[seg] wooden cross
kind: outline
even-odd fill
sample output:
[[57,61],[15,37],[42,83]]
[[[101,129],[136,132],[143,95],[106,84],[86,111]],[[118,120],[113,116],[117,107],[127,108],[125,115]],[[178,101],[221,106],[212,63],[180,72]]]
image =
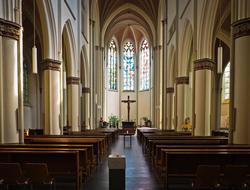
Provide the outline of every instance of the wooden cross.
[[127,103],[128,119],[129,122],[130,119],[130,103],[133,103],[137,101],[133,100],[130,100],[130,96],[129,95],[127,100],[122,100],[123,103]]

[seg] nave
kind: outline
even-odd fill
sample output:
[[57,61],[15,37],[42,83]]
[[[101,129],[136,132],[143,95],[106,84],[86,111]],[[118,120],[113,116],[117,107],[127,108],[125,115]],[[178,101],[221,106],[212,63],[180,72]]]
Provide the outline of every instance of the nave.
[[[118,140],[111,146],[110,154],[121,154],[126,156],[126,190],[159,190],[163,189],[158,178],[156,176],[147,159],[143,154],[141,145],[139,143],[136,134],[132,138],[132,147],[129,146],[129,137],[126,137],[125,142],[125,148],[124,145],[123,136],[119,136]],[[106,158],[101,165],[97,169],[96,173],[89,180],[84,188],[88,190],[108,190],[109,186],[108,159]]]

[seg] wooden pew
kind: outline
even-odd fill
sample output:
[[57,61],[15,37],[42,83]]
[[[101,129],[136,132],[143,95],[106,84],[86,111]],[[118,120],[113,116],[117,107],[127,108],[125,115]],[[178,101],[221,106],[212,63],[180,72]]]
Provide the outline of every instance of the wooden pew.
[[92,172],[93,171],[94,171],[97,165],[94,154],[94,149],[93,145],[88,145],[68,144],[0,144],[0,149],[21,148],[53,148],[57,150],[61,149],[59,148],[74,149],[82,149],[85,151],[86,148],[86,153],[87,159],[85,168],[86,172],[86,177],[90,176]]
[[147,139],[143,147],[145,153],[147,153],[151,156],[155,154],[155,146],[160,144],[165,145],[163,144],[168,145],[172,144],[175,145],[196,145],[201,144],[206,145],[204,144],[212,145],[210,144],[219,145],[228,144],[228,138],[224,137],[203,136],[160,136],[150,136],[152,137],[147,137]]
[[74,137],[70,137],[62,136],[64,137],[56,136],[37,136],[35,137],[25,137],[25,143],[34,144],[34,143],[39,144],[92,144],[94,147],[94,153],[96,157],[98,164],[105,155],[105,153],[104,148],[105,150],[104,139],[102,138],[88,138]]
[[200,148],[209,149],[236,149],[234,148],[241,149],[250,149],[250,145],[209,145],[205,144],[189,145],[172,145],[174,144],[169,145],[165,145],[159,144],[161,145],[156,145],[155,148],[154,160],[153,165],[158,168],[161,168],[162,164],[165,159],[165,150],[174,149],[194,149],[202,149]]
[[3,146],[0,150],[0,162],[18,162],[22,164],[29,162],[35,163],[36,162],[43,163],[47,163],[50,172],[52,176],[60,175],[67,175],[74,176],[75,182],[76,190],[80,190],[82,186],[82,173],[83,157],[83,149],[63,149],[57,150],[59,149],[43,148],[3,148]]
[[250,166],[250,149],[239,149],[235,148],[229,149],[226,148],[222,149],[206,149],[200,148],[202,149],[165,149],[165,179],[164,184],[166,184],[168,190],[169,180],[170,177],[194,177],[196,170],[198,165],[219,165],[222,167],[222,171],[225,166],[230,164],[241,165],[246,165]]

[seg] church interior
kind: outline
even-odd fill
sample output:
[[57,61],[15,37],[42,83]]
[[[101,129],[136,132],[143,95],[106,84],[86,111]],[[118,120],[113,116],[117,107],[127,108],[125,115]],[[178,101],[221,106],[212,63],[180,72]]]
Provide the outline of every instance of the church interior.
[[250,0],[0,0],[0,189],[59,189],[118,190],[207,189],[250,189],[250,102],[250,63]]

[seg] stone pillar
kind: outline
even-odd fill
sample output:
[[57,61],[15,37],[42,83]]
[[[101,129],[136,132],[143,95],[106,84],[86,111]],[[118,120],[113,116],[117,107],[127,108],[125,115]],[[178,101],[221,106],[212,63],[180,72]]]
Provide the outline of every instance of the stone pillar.
[[80,131],[79,125],[80,127],[79,120],[79,90],[80,78],[76,77],[67,77],[67,89],[68,95],[67,93],[68,113],[68,127],[71,128],[72,131]]
[[104,69],[103,64],[103,58],[104,48],[97,46],[96,45],[95,55],[96,55],[95,57],[96,61],[95,59],[96,68],[95,72],[96,78],[95,76],[96,84],[96,93],[95,91],[96,97],[95,105],[96,107],[96,116],[94,128],[95,126],[95,128],[99,126],[99,121],[102,116],[103,118],[103,98],[104,94],[103,87],[105,83],[103,74],[105,73],[103,69]]
[[19,138],[18,131],[21,126],[18,126],[19,121],[18,120],[18,111],[20,111],[18,105],[18,47],[18,43],[20,36],[20,25],[10,21],[0,19],[0,143],[19,143]]
[[174,114],[173,112],[173,108],[174,94],[174,87],[169,87],[166,89],[167,99],[167,106],[166,110],[167,114],[167,130],[173,129],[172,126],[173,128],[172,122]]
[[81,105],[82,115],[82,119],[81,128],[84,129],[88,129],[89,125],[89,102],[90,88],[86,87],[82,87],[82,100]]
[[[250,55],[249,51],[250,47],[250,11],[248,8],[248,14],[246,14],[249,18],[242,18],[233,23],[233,30],[234,50],[233,54],[234,54],[233,66],[234,70],[234,82],[232,79],[233,86],[234,86],[233,90],[234,96],[233,96],[234,115],[233,117],[234,119],[232,128],[233,132],[233,143],[238,144],[250,144],[250,125],[249,127],[250,119],[250,101],[249,97],[250,93],[250,85],[249,87],[250,79],[249,75],[250,71],[250,63],[249,65]],[[238,2],[240,5],[244,1]],[[233,70],[230,71],[233,73]],[[246,7],[246,5],[242,7]]]
[[186,86],[189,84],[189,78],[188,76],[184,76],[182,77],[177,77],[176,80],[177,90],[176,95],[177,93],[177,131],[181,131],[182,130],[182,126],[184,122],[185,116],[184,117],[185,107],[185,103],[184,99],[185,91]]
[[50,135],[59,135],[61,131],[60,126],[60,78],[61,78],[60,74],[61,62],[57,60],[50,59],[46,59],[42,61],[43,77],[43,91],[44,109],[45,113],[44,118],[44,133]]
[[195,61],[194,60],[195,81],[195,107],[194,114],[195,112],[194,131],[194,135],[205,135],[209,136],[210,134],[210,129],[211,121],[210,123],[211,111],[211,86],[212,82],[211,81],[212,73],[214,70],[215,66],[214,62],[210,59],[209,58],[205,58],[203,59],[199,59]]
[[[162,22],[163,28],[162,26],[163,40],[163,48],[162,52],[163,52],[162,56],[163,61],[162,72],[163,79],[162,83],[162,89],[167,89],[167,74],[168,76],[167,67],[167,35],[168,31],[167,26],[167,18],[165,18]],[[167,108],[168,104],[167,99],[167,95],[163,90],[162,101],[163,106],[162,111],[162,123],[163,129],[167,129]]]
[[157,128],[161,129],[162,127],[162,114],[161,110],[162,97],[161,99],[162,94],[161,92],[162,86],[161,88],[162,77],[161,68],[162,70],[161,56],[161,52],[162,46],[157,46],[153,48],[154,52],[154,88],[153,86],[154,92],[154,118],[154,126]]

